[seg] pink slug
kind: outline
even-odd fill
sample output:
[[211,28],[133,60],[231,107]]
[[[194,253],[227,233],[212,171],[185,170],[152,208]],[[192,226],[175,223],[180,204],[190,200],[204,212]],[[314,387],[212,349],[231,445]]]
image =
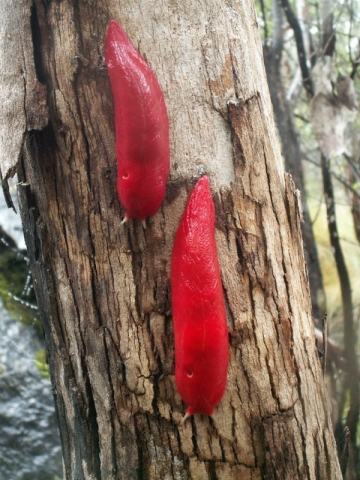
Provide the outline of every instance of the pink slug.
[[172,253],[171,266],[172,307],[175,345],[175,377],[178,390],[187,407],[186,417],[196,413],[211,415],[223,396],[226,387],[229,354],[227,321],[215,237],[215,210],[210,190],[208,177],[204,176],[197,183],[190,196],[175,237]]
[[118,163],[117,184],[117,189],[120,202],[125,209],[125,216],[123,221],[133,218],[143,220],[147,217],[153,215],[159,208],[164,198],[170,163],[169,134],[169,123],[164,98],[156,77],[143,58],[131,43],[122,28],[115,20],[109,22],[105,40],[105,60],[110,79],[114,99],[115,115],[116,146]]

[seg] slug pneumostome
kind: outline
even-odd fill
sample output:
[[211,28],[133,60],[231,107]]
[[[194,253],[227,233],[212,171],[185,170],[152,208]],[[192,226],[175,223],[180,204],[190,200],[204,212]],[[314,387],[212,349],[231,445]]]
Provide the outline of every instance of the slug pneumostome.
[[175,237],[172,254],[171,266],[172,307],[175,343],[175,376],[178,390],[187,407],[186,417],[196,413],[211,415],[223,396],[226,387],[229,354],[227,321],[215,237],[215,210],[207,176],[203,176],[197,183],[190,196]]
[[166,182],[169,173],[170,161],[169,136],[169,123],[164,98],[156,77],[143,58],[134,47],[119,24],[113,20],[109,23],[105,40],[105,60],[110,79],[114,99],[115,115],[116,146],[118,163],[117,184],[117,189],[120,202],[125,209],[124,222],[132,218],[142,220],[154,214],[159,208],[165,196]]

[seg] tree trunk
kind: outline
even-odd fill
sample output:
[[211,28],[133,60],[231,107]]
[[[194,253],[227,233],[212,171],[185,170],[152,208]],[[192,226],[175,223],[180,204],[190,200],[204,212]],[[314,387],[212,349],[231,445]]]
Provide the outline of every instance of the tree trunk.
[[290,173],[296,186],[301,192],[303,217],[302,230],[305,258],[308,270],[313,316],[317,327],[321,327],[321,321],[326,311],[326,301],[317,249],[305,190],[301,150],[290,106],[281,77],[281,62],[283,46],[283,31],[282,10],[278,1],[274,0],[273,7],[274,32],[272,45],[264,44],[264,59],[274,113],[280,137],[285,164],[286,171]]
[[[43,325],[63,448],[65,479],[215,479],[341,479],[327,400],[315,346],[307,275],[305,267],[300,225],[299,198],[290,177],[283,174],[263,64],[262,53],[253,3],[212,0],[196,4],[191,0],[163,4],[134,0],[126,2],[35,2],[32,20],[35,61],[38,77],[46,86],[50,121],[46,128],[26,134],[19,174],[19,194],[25,233]],[[185,408],[176,389],[174,377],[174,354],[169,279],[169,266],[173,238],[187,198],[196,178],[204,171],[209,175],[217,213],[216,233],[228,318],[231,351],[227,392],[212,418],[198,414],[183,422]],[[116,196],[116,163],[112,97],[102,57],[104,36],[109,18],[117,19],[155,72],[164,92],[171,124],[171,168],[166,198],[161,210],[146,221],[146,230],[136,220],[120,226],[123,213]]]

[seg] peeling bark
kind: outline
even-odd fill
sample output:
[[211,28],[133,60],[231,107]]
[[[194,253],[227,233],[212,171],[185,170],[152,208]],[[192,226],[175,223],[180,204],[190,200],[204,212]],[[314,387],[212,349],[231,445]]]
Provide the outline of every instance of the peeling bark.
[[17,164],[20,158],[26,132],[33,130],[40,130],[45,127],[48,121],[48,115],[46,103],[46,88],[37,80],[34,61],[31,22],[31,1],[13,2],[2,0],[0,5],[2,13],[0,20],[0,27],[2,34],[0,38],[0,93],[2,100],[0,106],[0,176],[6,201],[9,207],[15,209],[8,189],[7,180],[16,173]]
[[305,256],[308,270],[313,316],[318,327],[326,309],[326,303],[321,271],[311,219],[306,197],[302,162],[302,158],[298,136],[296,131],[290,106],[281,77],[281,62],[283,46],[283,16],[279,3],[275,0],[273,6],[274,32],[272,46],[264,45],[264,58],[266,70],[273,107],[282,147],[286,171],[291,174],[296,186],[302,192],[302,208],[304,220],[302,224],[302,232],[305,250]]
[[[27,136],[20,169],[19,196],[33,275],[42,317],[64,455],[64,478],[69,479],[173,479],[341,478],[320,365],[315,346],[307,273],[305,268],[300,227],[299,197],[289,176],[284,178],[268,93],[253,4],[214,0],[195,5],[192,1],[170,3],[167,8],[155,2],[96,3],[36,2],[38,25],[37,61],[47,87],[50,122],[46,128]],[[193,182],[202,170],[209,174],[216,207],[217,221],[216,233],[228,316],[231,350],[227,392],[212,418],[197,415],[183,422],[184,406],[176,389],[169,280],[169,262],[174,234]],[[107,74],[102,63],[103,38],[110,15],[121,20],[122,25],[156,73],[165,94],[171,123],[172,165],[166,200],[158,213],[146,221],[146,229],[133,220],[121,227],[122,212],[116,196],[116,172],[112,99]]]

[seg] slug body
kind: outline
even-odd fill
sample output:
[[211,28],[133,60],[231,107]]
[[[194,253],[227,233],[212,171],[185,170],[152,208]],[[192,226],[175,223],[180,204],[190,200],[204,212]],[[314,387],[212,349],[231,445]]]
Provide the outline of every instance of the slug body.
[[142,220],[156,212],[164,199],[170,163],[169,136],[169,123],[164,98],[156,77],[143,58],[134,47],[119,24],[113,20],[109,23],[105,40],[105,61],[109,75],[114,99],[115,116],[116,145],[118,164],[117,189],[120,202],[125,209],[125,216],[124,221],[131,218]]
[[172,254],[171,267],[172,305],[175,345],[175,376],[178,390],[187,407],[186,416],[198,413],[211,415],[223,396],[226,387],[228,364],[228,333],[224,300],[215,237],[215,210],[209,186],[209,179],[205,175],[197,183],[189,199],[175,237]]

